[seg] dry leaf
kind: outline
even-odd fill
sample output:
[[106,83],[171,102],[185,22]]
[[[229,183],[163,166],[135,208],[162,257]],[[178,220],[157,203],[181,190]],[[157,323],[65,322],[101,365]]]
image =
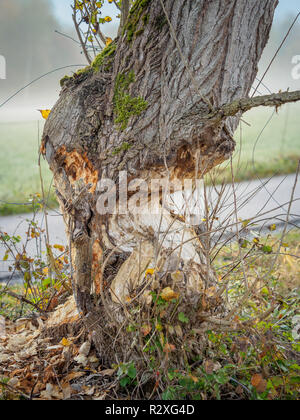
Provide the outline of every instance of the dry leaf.
[[144,325],[141,327],[141,331],[144,336],[145,336],[149,335],[152,329],[151,325]]
[[89,355],[91,347],[91,343],[90,342],[86,342],[82,344],[79,350],[79,354],[84,356],[87,357]]
[[70,399],[72,394],[72,389],[70,385],[68,384],[66,384],[62,386],[63,396],[64,399]]
[[80,378],[84,376],[85,376],[85,372],[73,372],[69,373],[64,379],[64,382],[67,383],[68,383],[73,380],[76,379]]
[[215,362],[209,359],[205,360],[203,365],[204,365],[205,372],[208,374],[212,374],[214,372],[218,371],[222,367],[220,363],[219,362]]
[[82,354],[79,354],[78,356],[73,359],[79,364],[85,367],[86,366],[88,365],[88,361],[87,357]]
[[251,379],[251,383],[254,388],[255,388],[257,392],[262,393],[266,390],[267,386],[267,381],[263,379],[262,375],[260,374],[254,374]]
[[41,393],[40,396],[43,399],[48,400],[52,400],[53,398],[58,399],[62,399],[62,394],[59,390],[58,386],[53,386],[52,384],[48,383],[47,382],[46,389],[46,390]]
[[181,338],[183,337],[183,333],[182,329],[180,325],[176,325],[174,328],[175,331],[178,337]]
[[198,383],[199,381],[199,380],[195,375],[194,377],[191,373],[189,376],[192,380],[194,383]]
[[179,298],[179,294],[174,292],[170,287],[166,287],[166,288],[162,290],[161,294],[161,298],[165,300],[166,301],[171,301],[173,299],[177,299]]
[[172,352],[176,350],[176,348],[173,344],[167,343],[166,343],[163,349],[164,352],[167,353]]
[[115,373],[115,369],[107,369],[105,370],[99,372],[99,373],[104,376],[111,376]]

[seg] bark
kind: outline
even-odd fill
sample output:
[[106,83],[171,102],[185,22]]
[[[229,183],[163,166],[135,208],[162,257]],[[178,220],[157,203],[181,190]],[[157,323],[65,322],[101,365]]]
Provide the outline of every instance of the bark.
[[[72,253],[74,291],[78,307],[99,348],[103,345],[102,327],[104,322],[115,323],[121,320],[128,297],[141,295],[146,299],[150,288],[161,287],[170,274],[178,288],[185,289],[189,300],[215,282],[207,251],[192,229],[168,212],[161,217],[133,213],[102,216],[97,210],[100,194],[97,184],[101,179],[109,178],[119,184],[121,171],[127,171],[127,183],[139,177],[149,183],[153,179],[166,177],[173,181],[185,178],[201,178],[205,173],[231,156],[235,146],[233,135],[242,113],[253,106],[264,105],[278,106],[287,101],[298,100],[300,95],[289,94],[259,99],[248,99],[248,95],[257,73],[257,65],[268,39],[277,0],[164,0],[165,12],[160,0],[137,0],[131,9],[122,33],[91,66],[65,82],[59,99],[46,123],[43,139],[43,151],[53,172],[58,197],[65,217]],[[156,285],[149,285],[145,272],[148,267],[155,267],[158,274],[155,278]],[[100,311],[104,306],[110,310],[110,316]],[[117,187],[117,197],[122,196],[122,188]],[[141,205],[147,205],[148,196]]]

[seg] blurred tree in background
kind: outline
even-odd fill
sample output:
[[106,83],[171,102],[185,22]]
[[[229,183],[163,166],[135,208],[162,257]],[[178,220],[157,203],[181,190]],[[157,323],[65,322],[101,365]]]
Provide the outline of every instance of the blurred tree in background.
[[[28,83],[33,79],[57,67],[84,63],[84,59],[81,54],[77,44],[55,33],[55,29],[73,35],[73,28],[62,28],[54,14],[51,3],[47,0],[1,0],[0,28],[0,54],[5,56],[7,64],[7,80],[1,81],[0,88],[0,96],[2,101],[10,94],[17,89]],[[46,79],[46,89],[50,96],[48,100],[51,100],[54,94],[53,87],[59,89],[58,81],[61,74],[55,74]],[[23,97],[41,95],[39,84],[25,91]],[[22,99],[18,96],[18,105]],[[66,71],[65,69],[60,73],[64,75]]]

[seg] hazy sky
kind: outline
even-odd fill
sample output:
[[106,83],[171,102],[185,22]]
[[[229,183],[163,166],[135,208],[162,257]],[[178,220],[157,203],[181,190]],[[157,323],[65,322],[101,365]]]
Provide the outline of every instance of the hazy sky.
[[[53,4],[56,14],[60,21],[65,24],[67,23],[72,24],[70,7],[71,1],[69,0],[50,0]],[[284,18],[288,14],[295,14],[300,12],[300,0],[280,0],[276,12],[276,19]],[[113,12],[116,10],[114,6],[106,4],[103,9],[103,13],[113,16]]]

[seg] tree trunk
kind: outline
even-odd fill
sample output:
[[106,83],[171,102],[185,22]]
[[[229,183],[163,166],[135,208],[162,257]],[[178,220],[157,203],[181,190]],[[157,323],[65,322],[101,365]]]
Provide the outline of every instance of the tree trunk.
[[[131,302],[141,299],[150,303],[149,292],[169,286],[180,291],[191,304],[198,302],[204,289],[215,283],[215,277],[205,247],[196,236],[192,228],[170,212],[152,215],[144,211],[149,201],[148,187],[152,179],[165,179],[177,183],[184,179],[199,179],[212,168],[230,157],[235,147],[233,136],[243,110],[237,99],[246,98],[255,79],[258,63],[269,36],[277,0],[163,0],[163,6],[161,0],[136,0],[131,9],[122,34],[99,55],[91,66],[64,80],[60,97],[45,125],[42,150],[53,172],[57,194],[65,218],[72,255],[72,278],[76,302],[88,328],[92,333],[99,351],[105,351],[104,342],[113,342],[103,331],[106,325],[116,329],[128,313]],[[113,214],[103,214],[102,208],[109,198],[113,205],[115,192],[117,209],[128,187],[134,190],[132,182],[143,179],[138,214],[130,207],[126,213],[119,209]],[[107,194],[103,193],[101,181],[107,178],[113,181]],[[161,198],[158,185],[154,191]],[[233,103],[237,104],[234,109],[229,107]]]

